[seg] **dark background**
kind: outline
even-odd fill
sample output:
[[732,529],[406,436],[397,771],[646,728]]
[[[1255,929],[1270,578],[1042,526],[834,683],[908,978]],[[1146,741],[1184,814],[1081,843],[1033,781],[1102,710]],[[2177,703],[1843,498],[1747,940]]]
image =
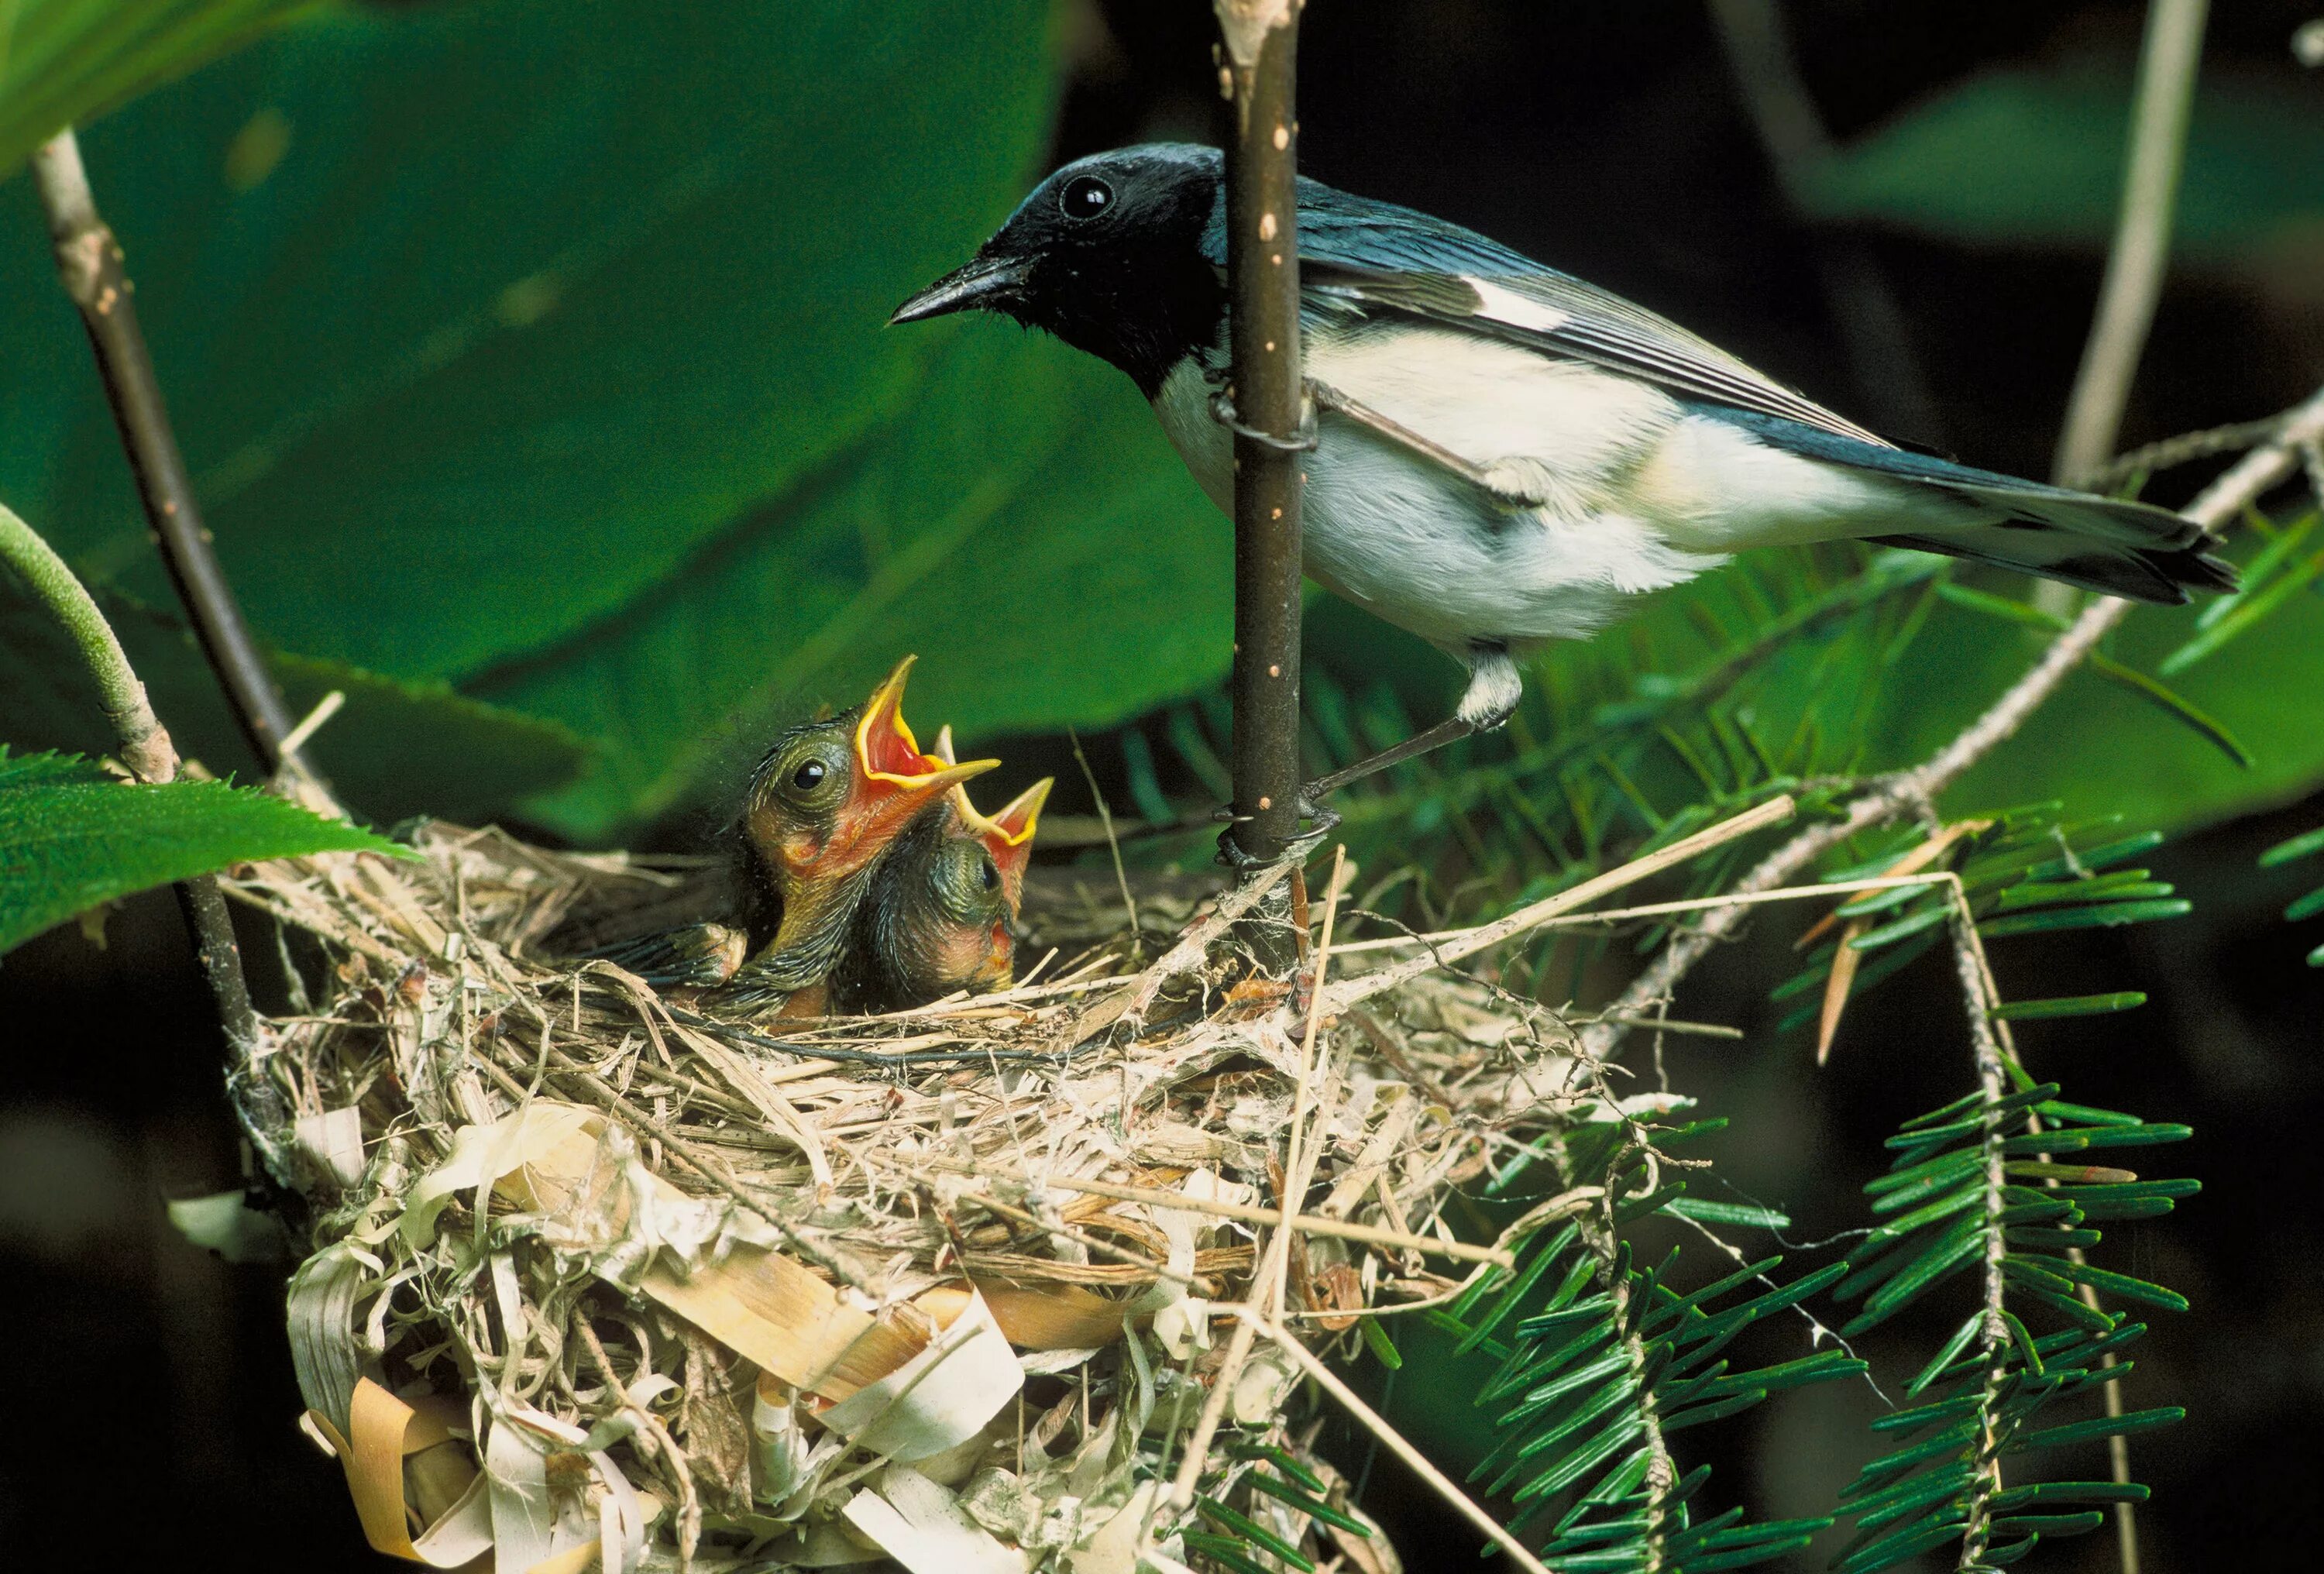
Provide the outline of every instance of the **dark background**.
[[[1897,235],[1821,234],[1794,216],[1759,148],[1704,13],[1692,4],[1544,5],[1536,0],[1325,0],[1310,9],[1300,77],[1304,169],[1365,194],[1425,206],[1663,310],[1836,407],[2000,469],[2044,474],[2101,267],[2099,255],[1990,250]],[[213,1097],[209,1016],[164,893],[122,905],[97,951],[71,925],[23,948],[0,968],[0,1266],[19,1405],[0,1442],[0,1547],[215,1561],[253,1570],[369,1563],[335,1468],[303,1442],[281,1328],[279,1270],[220,1265],[170,1233],[158,1199],[215,1186],[226,1128]],[[2314,802],[2177,839],[2154,861],[2197,908],[2171,925],[2017,943],[2004,967],[2041,971],[2043,995],[2144,988],[2143,1012],[2022,1029],[2029,1065],[2068,1081],[2071,1097],[2198,1128],[2168,1160],[2207,1189],[2170,1220],[2128,1227],[2127,1268],[2185,1290],[2195,1311],[2154,1319],[2131,1404],[2188,1405],[2188,1422],[2133,1452],[2156,1499],[2140,1516],[2150,1570],[2287,1565],[2313,1484],[2324,1382],[2314,1207],[2324,976],[2301,965],[2315,939],[2280,922],[2299,871],[2255,872],[2259,850],[2324,818]],[[1794,1213],[1795,1242],[1846,1228],[1887,1129],[1959,1091],[1966,1054],[1951,980],[1934,957],[1853,1008],[1831,1067],[1817,1072],[1803,1040],[1775,1037],[1763,989],[1794,931],[1774,922],[1689,982],[1683,1014],[1744,1027],[1742,1043],[1674,1039],[1671,1081],[1736,1125],[1712,1149],[1727,1183]],[[2143,6],[2041,0],[1797,0],[1787,8],[1807,86],[1834,136],[1844,139],[1981,65],[2088,50],[2135,53]],[[2125,446],[2281,408],[2306,393],[2324,362],[2324,315],[2262,278],[2184,269],[2167,291],[2124,431]],[[1059,158],[1135,139],[1205,135],[1215,112],[1207,5],[1109,0],[1075,21],[1079,69],[1058,133]],[[1815,1513],[1868,1445],[1869,1393],[1833,1385],[1702,1434],[1720,1502],[1746,1495],[1763,1514]],[[2305,0],[2239,0],[2214,7],[2205,68],[2294,74],[2285,41],[2316,9]],[[1385,1461],[1368,1496],[1415,1569],[1466,1567],[1472,1538]],[[1893,1391],[1943,1332],[1938,1313],[1884,1329],[1859,1347]],[[1462,1424],[1417,1350],[1388,1411],[1416,1431]],[[1833,279],[1873,279],[1896,308],[1903,336],[1868,352],[1853,297]],[[2036,1553],[2035,1568],[2109,1567],[2109,1534]],[[1316,638],[1349,625],[1325,611]]]

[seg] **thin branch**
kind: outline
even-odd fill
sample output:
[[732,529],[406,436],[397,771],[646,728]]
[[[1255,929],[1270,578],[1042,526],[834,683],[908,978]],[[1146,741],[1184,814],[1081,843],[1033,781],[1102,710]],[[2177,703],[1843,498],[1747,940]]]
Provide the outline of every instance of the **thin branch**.
[[18,516],[0,503],[0,559],[17,573],[71,640],[97,689],[103,709],[115,738],[121,760],[141,782],[165,783],[173,779],[178,763],[172,742],[152,710],[143,685],[137,678],[114,631],[77,576],[48,544]]
[[[41,537],[11,511],[0,505],[0,560],[18,574],[71,639],[97,690],[124,764],[140,782],[157,785],[175,780],[179,759],[113,630],[76,575]],[[177,883],[176,894],[217,1010],[226,1045],[226,1089],[237,1120],[267,1169],[279,1183],[290,1183],[282,1145],[292,1117],[280,1089],[256,1066],[263,1043],[229,916],[215,876],[205,874]]]
[[1983,1316],[1978,1338],[1987,1369],[1980,1401],[1976,1477],[1970,1490],[1959,1566],[1963,1570],[1981,1567],[1991,1537],[1991,1503],[2003,1490],[2001,1451],[2005,1441],[1998,1416],[2013,1339],[2005,1315],[2006,1239],[2002,1221],[2007,1182],[2003,1128],[2006,1118],[1997,1108],[2008,1094],[2009,1085],[1981,949],[1965,890],[1954,880],[1950,905],[1956,962],[1963,991],[1984,1109],[1981,1135],[1984,1228]]
[[31,168],[47,217],[60,282],[80,313],[152,534],[180,599],[246,741],[269,773],[287,764],[305,772],[299,756],[281,748],[293,723],[218,563],[183,464],[138,318],[121,247],[97,211],[74,133],[69,128],[34,152]]
[[1525,1544],[1491,1517],[1398,1431],[1362,1401],[1332,1368],[1284,1330],[1262,1318],[1251,1307],[1237,1305],[1222,1308],[1263,1334],[1404,1462],[1420,1479],[1496,1544],[1514,1563],[1530,1574],[1551,1574],[1551,1570]]
[[[1298,827],[1302,493],[1305,479],[1301,434],[1313,419],[1302,383],[1296,244],[1295,68],[1298,8],[1293,0],[1214,0],[1225,51],[1221,81],[1234,105],[1235,129],[1225,159],[1231,378],[1219,412],[1235,428],[1235,585],[1232,760],[1235,818],[1230,835],[1247,861],[1279,858]],[[1290,948],[1282,950],[1270,971],[1287,971]]]
[[1333,1016],[1430,971],[1512,938],[1606,896],[1747,835],[1789,820],[1795,811],[1794,800],[1787,795],[1777,797],[1487,925],[1478,926],[1430,949],[1428,953],[1333,986],[1325,1010]]
[[[2130,603],[2100,597],[2051,642],[2036,663],[1963,732],[1923,764],[1880,784],[1850,804],[1840,819],[1809,828],[1768,856],[1730,888],[1729,896],[1748,896],[1784,887],[1829,851],[1867,829],[1887,823],[1916,804],[1932,800],[2015,732],[2055,692],[2065,677],[2128,611]],[[1581,1034],[1581,1053],[1591,1059],[1606,1057],[1656,1004],[1668,999],[1692,968],[1738,928],[1749,909],[1738,904],[1720,908],[1695,926],[1674,934],[1644,972]],[[2216,529],[2298,469],[2301,449],[2324,437],[2324,390],[2282,417],[2270,441],[2245,456],[2181,513],[2205,528]]]
[[[1266,1256],[1247,1288],[1244,1308],[1250,1314],[1236,1324],[1172,1486],[1169,1503],[1180,1514],[1193,1504],[1199,1477],[1207,1465],[1211,1444],[1231,1401],[1235,1385],[1261,1325],[1258,1314],[1265,1305],[1279,1321],[1303,1200],[1323,1144],[1323,1128],[1331,1111],[1319,1106],[1315,1130],[1303,1142],[1317,1036],[1323,1013],[1324,977],[1342,884],[1339,877],[1344,859],[1344,846],[1337,851],[1310,991],[1310,1002],[1287,1127],[1279,1203]],[[1336,1072],[1321,1101],[1324,1105],[1335,1099]]]
[[1133,963],[1142,954],[1144,941],[1136,903],[1130,889],[1109,806],[1084,750],[1076,731],[1068,726],[1067,732],[1073,753],[1090,790],[1103,833],[1126,914]]
[[2209,0],[2152,0],[2148,14],[2120,208],[2099,298],[2053,461],[2053,479],[2070,485],[2101,469],[2112,456],[2133,382],[2153,319],[2165,273],[2188,131]]

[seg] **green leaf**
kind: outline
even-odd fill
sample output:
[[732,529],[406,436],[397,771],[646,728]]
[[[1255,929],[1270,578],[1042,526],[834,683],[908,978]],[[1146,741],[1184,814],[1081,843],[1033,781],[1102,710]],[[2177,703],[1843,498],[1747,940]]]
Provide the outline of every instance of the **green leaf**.
[[1267,1472],[1254,1470],[1244,1477],[1245,1482],[1254,1489],[1273,1496],[1312,1518],[1362,1536],[1370,1537],[1370,1532],[1366,1525],[1313,1496]]
[[[2129,60],[2083,58],[2052,68],[2014,66],[1983,72],[1949,87],[1805,172],[1803,200],[1821,216],[1878,220],[1971,244],[2062,246],[2098,251],[2110,236],[2117,210],[2133,75]],[[2324,205],[2324,133],[2304,84],[2224,69],[2205,71],[2192,114],[2175,217],[2174,253],[2190,259],[2253,258],[2290,244]]]
[[249,39],[314,0],[13,0],[0,14],[0,182],[14,173],[38,145],[69,125],[89,121],[140,92],[183,73]]
[[2004,1452],[2015,1452],[2076,1444],[2117,1435],[2128,1436],[2182,1421],[2187,1413],[2182,1407],[2170,1406],[2132,1412],[2117,1416],[2104,1416],[2020,1434],[2006,1445]]
[[2181,898],[2106,903],[2076,908],[2041,910],[1980,921],[1978,934],[1989,939],[2021,934],[2097,927],[2112,927],[2183,916],[2192,910],[2191,903]]
[[[484,699],[567,727],[603,750],[595,775],[525,802],[533,818],[574,836],[603,837],[716,793],[773,725],[819,702],[851,703],[906,650],[921,654],[912,713],[979,741],[1016,730],[1114,722],[1214,680],[1230,656],[1227,535],[1124,378],[1061,345],[992,323],[881,329],[894,302],[964,258],[1023,193],[1047,146],[1056,80],[1051,0],[853,0],[770,8],[737,0],[596,6],[582,26],[556,0],[478,0],[452,7],[332,9],[130,106],[84,138],[95,187],[126,249],[145,327],[222,558],[261,634],[277,648]],[[60,307],[37,216],[15,204],[0,211],[0,342],[9,345],[10,419],[0,426],[0,487],[87,575],[159,605],[168,601],[72,314]],[[236,143],[272,126],[280,156],[261,169],[236,162]]]
[[1200,1515],[1220,1529],[1274,1554],[1304,1574],[1312,1574],[1315,1565],[1292,1545],[1252,1520],[1211,1497],[1197,1497],[1194,1506]]
[[[2110,679],[2181,722],[2218,750],[2240,769],[2250,770],[2255,761],[2225,725],[2163,683],[2095,649],[2087,659],[2090,669]],[[2319,557],[2319,566],[2324,566],[2324,557]]]
[[2258,861],[2262,868],[2270,868],[2324,851],[2324,826],[2295,836],[2271,847],[2262,853]]
[[2289,598],[2324,575],[2324,551],[2310,556],[2286,573],[2278,575],[2263,585],[2248,588],[2232,598],[2232,610],[2198,632],[2163,658],[2159,670],[2172,677],[2210,655],[2281,608]]
[[1690,1197],[1682,1197],[1669,1203],[1664,1210],[1673,1215],[1702,1223],[1775,1229],[1789,1229],[1792,1222],[1790,1217],[1778,1210],[1750,1205],[1732,1203]]
[[[439,682],[399,680],[334,661],[272,650],[268,660],[293,715],[302,715],[334,690],[345,695],[345,706],[315,734],[308,750],[344,801],[380,824],[423,815],[475,822],[504,813],[518,799],[569,784],[593,762],[595,751],[567,727],[472,699]],[[100,756],[113,747],[92,683],[46,612],[0,577],[0,707],[18,744]],[[216,679],[181,621],[124,595],[99,594],[100,604],[181,753],[220,775],[260,772],[221,696]]]
[[2135,1008],[2146,1003],[2147,996],[2140,991],[2122,991],[2105,994],[2010,1002],[1995,1008],[1993,1015],[2006,1020],[2039,1020],[2112,1013]]
[[355,826],[327,819],[266,794],[215,781],[184,780],[159,786],[125,783],[111,778],[88,760],[51,754],[23,756],[0,751],[0,953],[53,925],[111,899],[243,862],[337,850],[368,851],[405,857],[409,851]]

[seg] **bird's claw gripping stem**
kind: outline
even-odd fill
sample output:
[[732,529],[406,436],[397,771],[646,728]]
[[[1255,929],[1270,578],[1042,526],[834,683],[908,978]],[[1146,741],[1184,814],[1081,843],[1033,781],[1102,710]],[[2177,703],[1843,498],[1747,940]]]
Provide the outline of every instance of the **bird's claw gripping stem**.
[[1233,433],[1281,452],[1305,453],[1316,449],[1319,441],[1316,404],[1313,399],[1303,399],[1299,431],[1287,438],[1253,427],[1242,421],[1225,388],[1219,388],[1210,395],[1209,407],[1213,419]]

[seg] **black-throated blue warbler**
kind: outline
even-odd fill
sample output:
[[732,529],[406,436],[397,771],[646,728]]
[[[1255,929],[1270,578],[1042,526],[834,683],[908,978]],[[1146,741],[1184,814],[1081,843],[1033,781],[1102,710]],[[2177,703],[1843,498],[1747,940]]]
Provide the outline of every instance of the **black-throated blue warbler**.
[[[1508,718],[1521,695],[1520,661],[1551,640],[1585,638],[1622,614],[1631,598],[1683,582],[1742,549],[1855,538],[1995,564],[2110,594],[2163,603],[2235,583],[2204,530],[2170,512],[1982,471],[1893,446],[1648,310],[1437,217],[1300,180],[1297,219],[1304,365],[1318,421],[1304,504],[1305,570],[1320,583],[1465,661],[1471,677],[1453,720],[1309,787],[1310,800],[1369,771]],[[1044,180],[968,263],[901,305],[896,323],[973,308],[1003,314],[1110,362],[1134,380],[1200,484],[1222,508],[1231,510],[1232,451],[1228,426],[1224,198],[1221,154],[1203,146],[1151,143],[1078,160]]]

